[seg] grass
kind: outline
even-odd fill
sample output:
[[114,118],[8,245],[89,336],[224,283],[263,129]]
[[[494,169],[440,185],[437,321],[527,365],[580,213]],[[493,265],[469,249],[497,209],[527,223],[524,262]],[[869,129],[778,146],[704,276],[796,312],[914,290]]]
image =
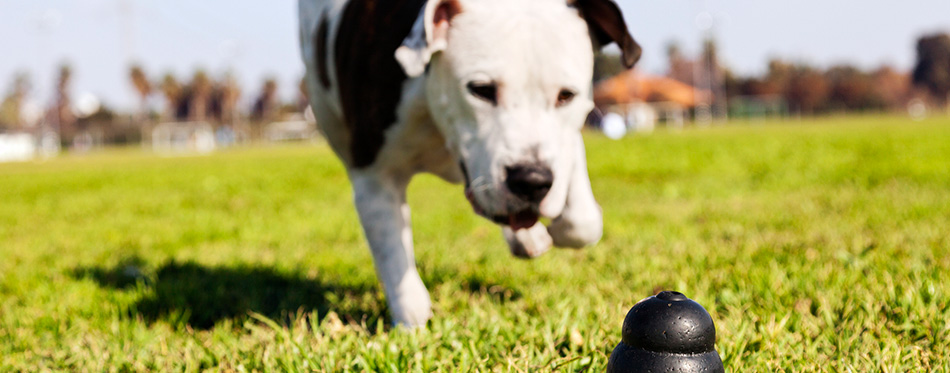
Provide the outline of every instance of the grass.
[[230,149],[204,157],[161,158],[133,148],[28,163],[0,164],[0,370],[141,371],[175,370],[266,371],[601,371],[619,337],[624,314],[636,301],[662,288],[682,291],[708,308],[718,326],[717,348],[729,371],[949,371],[950,360],[950,118],[915,123],[899,118],[858,117],[760,125],[752,124],[659,133],[613,141],[591,133],[587,139],[593,185],[606,217],[605,237],[596,247],[581,251],[555,250],[532,262],[511,258],[495,226],[472,215],[460,189],[426,175],[415,180],[410,191],[419,268],[433,298],[435,316],[426,330],[390,329],[386,306],[358,225],[344,171],[326,146],[303,145]]

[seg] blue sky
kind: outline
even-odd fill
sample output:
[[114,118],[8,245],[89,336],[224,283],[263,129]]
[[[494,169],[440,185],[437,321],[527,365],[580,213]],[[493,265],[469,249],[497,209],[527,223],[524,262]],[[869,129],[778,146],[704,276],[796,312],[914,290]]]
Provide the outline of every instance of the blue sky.
[[[216,75],[232,70],[243,84],[245,100],[255,95],[264,76],[278,77],[284,97],[292,97],[302,71],[296,40],[296,0],[0,0],[0,93],[7,94],[14,71],[28,71],[32,76],[35,98],[45,102],[49,98],[55,67],[68,60],[75,70],[74,94],[88,92],[99,96],[110,105],[121,108],[131,107],[135,101],[127,76],[128,60],[138,60],[154,78],[168,71],[187,77],[198,66]],[[852,63],[867,68],[887,63],[903,70],[913,67],[915,38],[924,32],[950,31],[950,0],[864,1],[820,0],[619,0],[635,38],[643,45],[645,53],[640,65],[646,72],[663,73],[665,64],[664,46],[677,39],[688,54],[697,51],[701,34],[696,17],[703,12],[712,21],[725,63],[740,73],[761,73],[769,57],[780,57],[826,66],[837,63]]]

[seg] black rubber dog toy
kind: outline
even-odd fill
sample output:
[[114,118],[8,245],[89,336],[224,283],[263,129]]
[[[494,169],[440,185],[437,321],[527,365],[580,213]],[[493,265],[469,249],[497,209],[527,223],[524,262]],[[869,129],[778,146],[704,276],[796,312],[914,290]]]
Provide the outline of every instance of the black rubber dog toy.
[[724,372],[724,367],[720,357],[715,348],[716,335],[713,320],[709,314],[702,306],[681,293],[669,291],[664,291],[639,302],[628,312],[623,323],[622,340],[611,353],[606,371],[611,373],[644,372],[702,372],[711,373]]

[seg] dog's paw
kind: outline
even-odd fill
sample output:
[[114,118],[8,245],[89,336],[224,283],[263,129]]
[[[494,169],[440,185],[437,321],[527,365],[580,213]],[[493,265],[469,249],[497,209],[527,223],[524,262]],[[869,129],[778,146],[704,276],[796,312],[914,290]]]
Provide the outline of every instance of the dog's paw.
[[503,234],[505,239],[508,244],[513,255],[520,258],[529,259],[537,257],[548,251],[552,247],[553,243],[552,238],[545,227],[541,222],[537,222],[532,227],[524,229],[520,229],[516,231],[509,227],[503,227]]
[[557,247],[568,248],[581,248],[595,244],[601,239],[603,232],[603,221],[599,214],[579,220],[574,220],[562,218],[555,219],[547,229],[550,236]]
[[391,312],[394,326],[400,326],[410,329],[419,328],[423,328],[426,326],[427,322],[432,316],[431,306],[425,302],[420,302],[420,304],[399,306],[391,308]]
[[432,316],[430,296],[416,270],[412,268],[400,278],[398,282],[394,282],[394,286],[387,287],[387,300],[393,320],[393,324],[410,328],[425,327],[426,323]]

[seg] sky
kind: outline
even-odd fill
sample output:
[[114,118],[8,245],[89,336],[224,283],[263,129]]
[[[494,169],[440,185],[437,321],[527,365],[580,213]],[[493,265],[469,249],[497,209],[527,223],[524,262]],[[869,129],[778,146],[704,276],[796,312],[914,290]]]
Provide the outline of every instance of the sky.
[[[32,77],[34,101],[49,102],[57,66],[68,61],[74,72],[73,95],[92,94],[114,108],[133,108],[137,100],[127,77],[131,61],[137,61],[154,80],[169,71],[184,79],[199,67],[217,77],[231,71],[242,86],[245,100],[251,100],[266,77],[277,77],[283,98],[292,98],[303,71],[297,44],[296,0],[0,0],[0,95],[8,93],[15,72],[25,71]],[[718,42],[725,65],[742,74],[761,74],[770,58],[778,57],[825,67],[844,62],[871,69],[884,63],[906,71],[914,65],[916,38],[925,33],[950,32],[950,0],[861,1],[820,0],[618,0],[635,39],[644,47],[644,56],[638,66],[646,72],[662,74],[666,67],[665,47],[675,40],[688,55],[698,52],[707,25]]]

